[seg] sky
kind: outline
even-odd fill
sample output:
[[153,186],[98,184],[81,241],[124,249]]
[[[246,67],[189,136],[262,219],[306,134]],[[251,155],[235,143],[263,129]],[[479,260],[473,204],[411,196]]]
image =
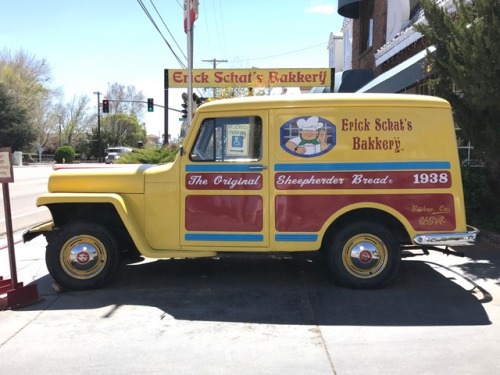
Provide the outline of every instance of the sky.
[[[116,82],[125,86],[132,85],[147,98],[154,98],[155,103],[164,104],[163,69],[182,69],[179,59],[187,66],[187,40],[184,32],[182,0],[142,0],[159,30],[152,23],[137,0],[0,0],[0,49],[15,53],[22,50],[40,60],[45,59],[51,69],[52,80],[49,86],[62,89],[67,102],[75,96],[88,95],[97,112],[97,91],[106,94],[109,85]],[[228,60],[217,64],[217,69],[258,68],[328,68],[328,53],[327,46],[331,33],[340,31],[343,19],[337,12],[337,0],[199,0],[199,15],[194,25],[193,68],[208,69],[213,67],[213,63],[202,60]],[[144,112],[147,133],[162,136],[164,132],[164,109],[156,106],[153,113]],[[169,133],[176,139],[180,126],[180,113],[169,110]],[[169,89],[169,107],[181,110],[181,89]]]

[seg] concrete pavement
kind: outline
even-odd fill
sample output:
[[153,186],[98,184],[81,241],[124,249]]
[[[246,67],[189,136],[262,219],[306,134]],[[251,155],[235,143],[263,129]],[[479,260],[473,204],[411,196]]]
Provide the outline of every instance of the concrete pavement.
[[[19,281],[37,284],[42,302],[20,309],[0,311],[0,374],[12,374],[333,374],[491,374],[500,372],[500,272],[500,249],[488,241],[467,250],[465,258],[448,257],[441,254],[404,260],[401,275],[393,286],[380,290],[364,291],[343,289],[331,284],[318,256],[219,257],[215,259],[166,260],[125,265],[118,276],[107,288],[93,291],[55,293],[44,263],[45,238],[40,237],[27,244],[18,243],[15,248]],[[9,276],[7,252],[0,249],[0,276]]]

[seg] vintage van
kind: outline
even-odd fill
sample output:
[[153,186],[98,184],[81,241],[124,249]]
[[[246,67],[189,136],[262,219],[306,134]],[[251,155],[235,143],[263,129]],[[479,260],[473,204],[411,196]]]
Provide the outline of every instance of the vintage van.
[[308,95],[257,97],[215,101],[199,107],[175,161],[164,165],[136,165],[93,168],[55,168],[49,179],[48,192],[37,199],[37,206],[48,206],[53,220],[26,231],[25,242],[43,232],[47,239],[46,262],[51,275],[61,286],[72,289],[101,288],[115,274],[123,250],[133,250],[148,258],[181,258],[212,257],[220,253],[320,252],[335,281],[342,285],[357,288],[373,288],[385,285],[396,277],[403,253],[416,249],[456,253],[451,247],[474,244],[478,230],[466,225],[460,167],[451,108],[447,101],[434,97],[390,94],[318,94]]

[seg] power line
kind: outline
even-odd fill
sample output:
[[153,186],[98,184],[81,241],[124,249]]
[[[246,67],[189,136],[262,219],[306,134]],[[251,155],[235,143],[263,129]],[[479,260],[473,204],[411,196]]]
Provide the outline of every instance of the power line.
[[[211,51],[210,36],[210,29],[208,25],[208,17],[204,16],[206,17],[202,17],[205,19],[205,24],[206,28],[205,35],[208,41],[208,46]],[[208,15],[206,8],[206,1],[203,1],[202,4],[203,4],[204,12],[205,15]]]
[[319,44],[301,49],[287,52],[279,54],[262,57],[245,59],[246,60],[236,60],[233,62],[245,62],[255,60],[259,60],[282,56],[292,54],[306,50],[319,47],[325,45],[325,43],[320,43],[322,44]]
[[222,4],[221,0],[219,0],[219,8],[221,23],[222,34],[223,46],[225,50],[227,50],[225,32],[224,21],[222,9]]
[[141,7],[148,18],[161,36],[176,59],[181,66],[181,67],[186,68],[185,64],[184,63],[177,55],[174,51],[171,46],[161,32],[153,18],[142,1],[143,0],[137,0],[137,1]]
[[176,41],[174,37],[161,16],[152,0],[150,0],[151,3],[157,14],[165,27],[169,33],[171,37],[181,52],[186,60],[188,59],[179,45]]
[[215,5],[215,0],[212,0],[213,14],[214,14],[215,26],[216,31],[217,39],[219,43],[219,46],[221,43],[221,39],[219,31],[219,22],[218,22],[216,10]]

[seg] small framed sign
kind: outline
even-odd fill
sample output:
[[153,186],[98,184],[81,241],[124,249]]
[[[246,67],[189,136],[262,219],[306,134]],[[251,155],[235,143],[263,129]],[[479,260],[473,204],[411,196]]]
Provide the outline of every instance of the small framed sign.
[[8,148],[0,148],[0,183],[9,183],[14,182],[13,169],[12,156],[12,152],[10,147]]

